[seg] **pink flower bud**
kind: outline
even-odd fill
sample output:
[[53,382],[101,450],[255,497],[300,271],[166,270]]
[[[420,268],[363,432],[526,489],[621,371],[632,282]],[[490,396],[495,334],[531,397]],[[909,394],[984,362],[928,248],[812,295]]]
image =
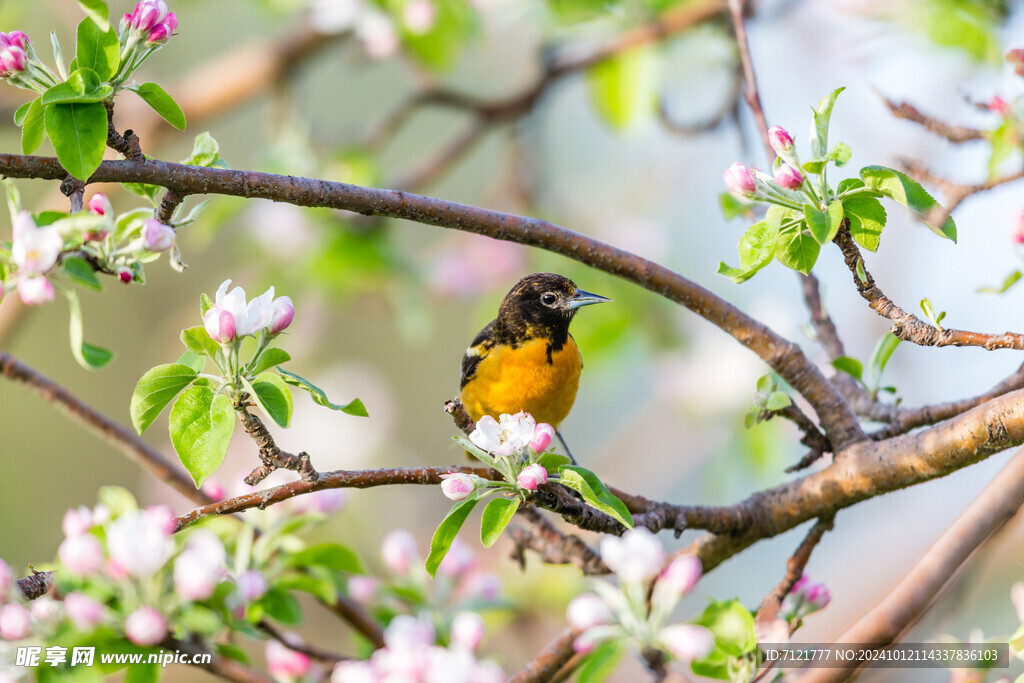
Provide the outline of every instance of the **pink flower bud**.
[[528,490],[537,490],[539,484],[545,484],[548,480],[547,472],[544,467],[537,463],[533,463],[524,468],[518,475],[517,480],[521,487]]
[[804,183],[804,178],[801,172],[788,164],[783,163],[775,170],[774,177],[777,184],[785,189],[794,190],[799,188]]
[[72,592],[65,596],[64,603],[68,618],[76,628],[82,631],[92,630],[102,622],[106,609],[104,605],[80,592]]
[[44,596],[32,601],[29,609],[32,616],[36,621],[45,622],[49,625],[54,625],[60,619],[62,610],[60,603],[48,596]]
[[459,473],[450,473],[441,475],[442,480],[441,487],[443,492],[446,497],[454,501],[462,500],[466,498],[476,489],[476,485],[470,475]]
[[121,19],[119,25],[118,33],[122,36],[130,29],[131,25],[132,18],[132,14],[126,12]]
[[17,289],[19,296],[24,304],[29,305],[41,305],[53,301],[55,294],[53,286],[47,278],[42,276],[35,277],[20,278],[17,285]]
[[212,596],[218,584],[221,567],[218,563],[208,558],[201,552],[193,550],[187,550],[180,554],[175,561],[173,575],[175,591],[183,598],[188,601],[199,601],[204,600]]
[[770,144],[776,154],[781,155],[791,152],[795,146],[792,138],[788,132],[783,128],[779,126],[775,126],[769,129],[768,134]]
[[437,12],[437,8],[432,0],[409,0],[405,5],[403,11],[403,22],[410,33],[417,35],[421,35],[429,32],[433,27],[436,21]]
[[831,602],[831,595],[829,590],[825,584],[820,583],[813,585],[807,589],[805,596],[809,612],[817,611],[825,608]]
[[355,575],[348,578],[348,593],[350,598],[361,605],[367,605],[372,604],[377,592],[378,584],[378,580],[368,576]]
[[151,45],[161,46],[166,43],[173,34],[177,27],[177,21],[174,12],[169,12],[163,22],[153,27],[147,38],[147,42]]
[[228,311],[215,306],[206,313],[203,320],[205,329],[213,340],[219,343],[225,343],[229,342],[235,338],[236,330],[236,326],[234,316]]
[[396,574],[405,574],[419,557],[417,546],[415,539],[409,531],[402,529],[391,531],[383,540],[381,547],[382,560],[389,571]]
[[98,539],[88,534],[81,534],[66,537],[60,545],[58,551],[58,556],[62,564],[72,573],[79,576],[89,576],[100,573],[104,565],[103,549]]
[[687,662],[700,659],[710,654],[714,646],[714,635],[706,627],[689,624],[676,624],[664,628],[659,632],[658,637],[675,659],[679,661]]
[[739,162],[734,162],[723,174],[723,179],[729,191],[735,195],[746,197],[753,196],[756,191],[756,185],[754,176],[750,169]]
[[10,641],[22,640],[31,634],[31,619],[29,611],[19,603],[11,603],[0,607],[0,638]]
[[245,603],[250,603],[259,599],[265,595],[269,589],[268,582],[260,570],[251,569],[243,572],[239,575],[236,583],[238,596]]
[[88,210],[92,213],[99,216],[112,216],[112,206],[110,201],[104,193],[95,193],[89,200],[87,204]]
[[1024,49],[1019,48],[1008,51],[1005,57],[1006,61],[1011,64],[1018,75],[1024,76]]
[[270,674],[275,677],[290,678],[301,678],[309,671],[311,663],[309,657],[304,654],[288,648],[277,640],[270,639],[267,644],[265,653],[267,667]]
[[529,445],[530,449],[535,453],[542,453],[547,450],[554,436],[555,432],[554,428],[550,424],[544,423],[540,423],[535,426],[532,440]]
[[571,626],[577,629],[583,630],[600,625],[613,623],[613,616],[607,605],[598,595],[591,593],[584,593],[574,598],[567,606],[567,619]]
[[175,230],[171,227],[162,223],[154,217],[146,220],[143,224],[142,233],[143,244],[146,249],[153,252],[161,252],[170,249],[175,239],[176,235]]
[[128,579],[130,575],[126,568],[116,560],[112,558],[108,558],[105,565],[105,570],[108,577],[115,582]]
[[146,606],[138,608],[125,619],[125,634],[130,641],[142,647],[152,646],[161,642],[167,634],[167,622],[163,615],[154,608]]
[[450,638],[451,644],[455,646],[471,652],[476,650],[483,638],[484,632],[484,621],[480,615],[471,611],[461,611],[454,618],[451,625]]
[[28,36],[24,32],[16,30],[8,34],[8,43],[21,49],[27,51],[31,41]]
[[655,591],[664,590],[669,595],[677,599],[691,590],[699,580],[702,574],[702,565],[699,559],[694,555],[686,554],[677,557],[660,573]]
[[462,589],[467,596],[486,602],[490,602],[497,601],[501,595],[502,587],[502,582],[499,576],[493,572],[481,571],[477,571],[469,574],[464,581]]
[[5,77],[25,71],[28,61],[28,55],[24,49],[15,45],[11,45],[0,51],[0,77]]
[[158,24],[164,21],[168,14],[168,6],[164,0],[141,0],[136,6],[130,18],[130,24],[132,29],[141,32],[147,32]]
[[284,330],[292,323],[295,313],[292,301],[289,296],[282,296],[273,300],[271,306],[271,319],[268,328],[269,333],[273,335],[278,334]]
[[65,513],[62,523],[62,530],[66,536],[72,536],[86,533],[93,526],[92,513],[90,509],[84,506],[80,506],[77,508],[71,508]]
[[986,106],[992,112],[1002,116],[1006,116],[1010,110],[1009,104],[1001,97],[997,95],[994,95]]
[[132,271],[127,268],[120,268],[117,273],[119,281],[124,284],[129,284],[133,281],[134,277]]

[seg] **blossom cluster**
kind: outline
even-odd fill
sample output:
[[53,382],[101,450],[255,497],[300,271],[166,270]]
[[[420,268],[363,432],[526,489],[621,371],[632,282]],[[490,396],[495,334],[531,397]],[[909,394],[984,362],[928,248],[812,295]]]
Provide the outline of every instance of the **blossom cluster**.
[[574,643],[574,650],[587,655],[604,642],[617,641],[627,644],[640,653],[656,650],[677,661],[688,662],[701,659],[713,651],[715,636],[705,627],[693,624],[668,624],[673,611],[682,597],[693,589],[702,574],[700,561],[693,555],[678,555],[665,567],[665,553],[661,542],[646,528],[640,527],[625,532],[621,537],[605,536],[600,545],[602,559],[618,579],[618,588],[602,581],[591,582],[593,593],[586,593],[576,597],[568,604],[567,617],[570,624],[581,632]]
[[294,306],[289,296],[275,297],[273,285],[261,295],[247,302],[244,288],[238,287],[228,291],[232,280],[227,279],[218,287],[212,307],[203,315],[204,327],[212,339],[223,345],[247,336],[258,336],[264,332],[273,337],[285,330],[294,319]]
[[164,0],[143,0],[136,5],[133,12],[124,14],[119,25],[119,37],[123,47],[140,43],[158,46],[165,44],[173,34],[177,27],[177,20],[174,12],[169,11],[168,6]]
[[770,144],[778,156],[778,160],[773,169],[773,177],[738,162],[733,163],[723,174],[723,179],[728,190],[737,198],[751,200],[772,201],[786,196],[784,191],[804,190],[817,203],[809,187],[805,186],[805,178],[802,172],[792,136],[783,127],[775,126],[768,130]]

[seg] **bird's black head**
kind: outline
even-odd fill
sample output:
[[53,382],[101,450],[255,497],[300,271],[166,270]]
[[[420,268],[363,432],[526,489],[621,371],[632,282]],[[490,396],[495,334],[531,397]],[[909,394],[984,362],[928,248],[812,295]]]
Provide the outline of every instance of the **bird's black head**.
[[567,338],[569,324],[579,307],[609,301],[610,299],[581,290],[567,277],[550,273],[535,273],[525,277],[516,284],[503,299],[499,308],[497,323],[500,328],[511,337],[521,339],[545,336],[552,338],[559,347]]

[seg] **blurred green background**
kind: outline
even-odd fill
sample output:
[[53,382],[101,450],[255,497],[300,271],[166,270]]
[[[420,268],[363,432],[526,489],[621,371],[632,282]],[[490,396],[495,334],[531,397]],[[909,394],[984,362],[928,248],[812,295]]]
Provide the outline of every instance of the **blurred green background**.
[[[396,0],[371,7],[353,0],[173,2],[180,34],[144,66],[139,78],[159,81],[181,102],[191,121],[183,135],[120,96],[117,126],[139,131],[145,152],[168,161],[187,157],[195,134],[209,130],[230,166],[389,187],[405,186],[433,196],[545,218],[661,262],[727,298],[825,360],[808,336],[798,279],[776,263],[743,287],[715,275],[719,260],[735,262],[735,243],[746,224],[723,220],[718,208],[721,171],[734,160],[765,165],[749,115],[737,100],[737,58],[729,24],[721,14],[616,61],[558,80],[523,117],[490,128],[440,174],[415,177],[475,124],[471,114],[441,107],[418,108],[383,144],[367,144],[385,117],[416,91],[436,86],[495,101],[525,92],[538,80],[543,57],[581,54],[684,4],[667,0],[474,0],[437,0],[424,33],[422,10]],[[789,425],[770,423],[744,430],[743,418],[764,365],[717,329],[654,294],[551,254],[428,226],[256,201],[216,198],[199,222],[182,231],[179,241],[189,270],[178,275],[162,260],[149,267],[146,287],[109,284],[102,294],[83,292],[87,339],[117,351],[115,363],[97,374],[79,369],[68,350],[65,303],[26,310],[9,295],[0,307],[0,347],[126,424],[130,393],[143,371],[180,355],[179,330],[199,323],[198,297],[229,277],[253,296],[272,285],[295,300],[297,315],[286,344],[295,370],[323,387],[334,400],[364,399],[369,420],[324,411],[297,394],[293,428],[277,435],[283,449],[310,451],[319,470],[462,463],[442,401],[457,394],[460,355],[510,286],[527,272],[557,271],[616,302],[584,311],[572,325],[586,362],[577,405],[562,429],[579,459],[612,485],[653,498],[689,503],[730,503],[791,478],[782,471],[804,453]],[[854,148],[849,170],[910,156],[958,182],[984,181],[989,157],[984,143],[955,147],[887,114],[878,92],[952,121],[992,129],[997,121],[973,103],[1020,96],[1022,83],[1000,60],[1024,26],[1020,3],[921,0],[818,2],[754,2],[749,36],[769,124],[788,127],[804,153],[810,106],[837,86],[848,86],[835,108],[832,137]],[[144,502],[169,501],[179,513],[191,506],[24,388],[3,381],[0,385],[0,556],[21,570],[54,557],[65,508],[92,503],[101,484],[126,485]],[[958,327],[996,332],[1020,327],[1021,289],[999,297],[975,294],[1021,264],[1011,241],[1012,214],[1022,205],[1019,187],[1011,185],[967,201],[958,212],[959,245],[936,239],[895,208],[880,251],[867,262],[888,293],[908,310],[926,296]],[[1006,461],[1005,453],[938,482],[866,502],[842,513],[812,559],[807,572],[833,589],[832,606],[811,618],[797,640],[827,640],[884,592]],[[1010,584],[1024,578],[1020,525],[1014,519],[966,568],[909,639],[1008,634],[1019,624],[1009,600]],[[506,541],[480,557],[504,578],[506,595],[526,597],[524,611],[497,618],[484,645],[511,671],[561,628],[564,603],[584,586],[573,569],[543,567],[532,557],[526,574],[508,562]],[[906,406],[937,402],[984,392],[1021,362],[1013,352],[903,347],[898,348],[888,372]],[[323,532],[377,561],[379,540],[389,529],[408,527],[425,545],[449,504],[435,488],[395,487],[350,492],[348,505]],[[679,614],[696,614],[706,596],[737,597],[753,608],[784,574],[785,560],[803,537],[800,529],[747,550],[705,578]],[[836,252],[818,261],[824,296],[852,355],[865,358],[887,327],[857,296]],[[52,28],[69,50],[80,14],[72,0],[0,3],[0,30],[24,29],[41,47]],[[217,479],[230,493],[255,462],[255,448],[238,433]],[[18,181],[28,208],[65,207],[54,182]],[[328,647],[345,635],[338,623],[310,609],[306,638]],[[944,680],[949,672],[888,671],[864,680]],[[142,199],[106,185],[116,211],[142,206]],[[6,119],[28,94],[4,86],[0,101]],[[174,459],[163,418],[145,436]],[[0,151],[18,151],[17,129],[0,126]],[[272,78],[281,54],[302,55]],[[389,34],[366,14],[391,21]],[[114,1],[113,16],[132,6]],[[618,681],[637,675],[626,666]]]

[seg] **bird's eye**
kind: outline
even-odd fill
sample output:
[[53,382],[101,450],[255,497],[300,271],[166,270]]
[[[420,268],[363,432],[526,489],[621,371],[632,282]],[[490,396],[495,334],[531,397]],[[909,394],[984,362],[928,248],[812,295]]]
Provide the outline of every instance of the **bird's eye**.
[[548,306],[552,306],[556,303],[557,299],[556,295],[550,292],[541,295],[541,301],[544,305]]

